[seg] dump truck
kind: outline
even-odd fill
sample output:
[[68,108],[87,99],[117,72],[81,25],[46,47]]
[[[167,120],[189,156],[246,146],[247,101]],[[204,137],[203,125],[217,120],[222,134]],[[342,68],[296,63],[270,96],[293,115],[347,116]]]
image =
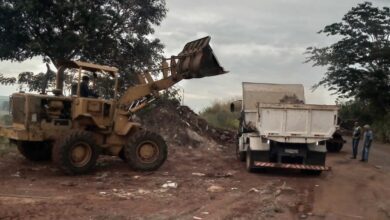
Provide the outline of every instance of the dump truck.
[[[226,73],[220,65],[209,44],[211,37],[207,37],[187,43],[179,54],[163,60],[159,69],[146,69],[137,74],[139,84],[127,88],[123,94],[119,94],[118,81],[118,68],[114,67],[78,61],[60,61],[56,81],[56,88],[51,91],[53,95],[42,94],[16,93],[12,94],[10,101],[12,120],[12,125],[0,127],[0,135],[9,139],[11,143],[15,143],[21,154],[26,158],[33,161],[52,160],[56,166],[66,174],[85,174],[94,168],[99,155],[106,155],[119,156],[134,170],[145,171],[156,170],[163,164],[167,156],[167,145],[161,135],[143,129],[141,125],[134,120],[134,114],[158,97],[160,91],[167,89],[182,80],[212,76]],[[114,81],[113,96],[109,99],[80,96],[81,78],[85,73],[106,74]],[[68,70],[73,70],[77,79],[75,93],[70,95],[64,95],[64,73]]]
[[242,161],[246,161],[246,167],[248,171],[252,171],[257,168],[280,168],[299,169],[305,172],[313,174],[319,174],[325,170],[331,169],[325,165],[326,153],[326,141],[331,138],[337,128],[338,107],[333,105],[319,105],[305,104],[304,89],[303,85],[295,84],[274,84],[245,82],[242,84],[243,92],[243,99],[232,103],[231,108],[232,111],[241,111],[239,129],[237,136],[237,157]]

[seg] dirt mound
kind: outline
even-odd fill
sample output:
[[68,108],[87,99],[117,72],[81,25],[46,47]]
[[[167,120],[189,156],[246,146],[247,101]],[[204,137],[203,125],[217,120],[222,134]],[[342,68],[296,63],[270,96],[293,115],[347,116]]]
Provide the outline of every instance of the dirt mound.
[[181,146],[186,146],[197,147],[211,140],[223,145],[224,144],[234,143],[235,137],[235,133],[234,131],[217,128],[210,125],[202,118],[193,111],[187,106],[181,106],[178,102],[172,101],[166,101],[157,103],[149,108],[144,110],[139,116],[144,127],[162,135],[168,143],[172,143]]

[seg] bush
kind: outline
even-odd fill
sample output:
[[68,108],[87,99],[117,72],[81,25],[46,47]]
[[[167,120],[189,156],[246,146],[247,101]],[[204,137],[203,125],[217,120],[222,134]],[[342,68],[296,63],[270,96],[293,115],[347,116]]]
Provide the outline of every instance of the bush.
[[382,120],[377,120],[373,123],[372,127],[375,133],[373,134],[377,137],[375,138],[384,142],[390,142],[390,113],[386,115],[385,115]]
[[5,125],[11,125],[12,123],[12,117],[9,115],[4,115],[0,116],[0,124]]
[[205,119],[208,123],[218,128],[227,129],[238,129],[239,125],[239,113],[237,112],[230,112],[230,105],[231,101],[223,101],[221,102],[215,101],[212,105],[206,108],[199,113],[201,117]]
[[375,110],[375,106],[371,106],[367,103],[357,100],[350,100],[352,101],[345,102],[340,104],[339,116],[341,120],[341,127],[348,129],[352,129],[354,121],[358,121],[361,126],[367,124],[371,125],[374,132],[374,136],[376,140],[379,140],[385,142],[390,142],[390,113],[384,114],[379,113]]

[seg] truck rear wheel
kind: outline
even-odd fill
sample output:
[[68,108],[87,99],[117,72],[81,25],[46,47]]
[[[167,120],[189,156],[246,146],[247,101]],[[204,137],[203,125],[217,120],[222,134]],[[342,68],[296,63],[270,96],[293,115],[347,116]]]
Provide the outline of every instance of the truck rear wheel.
[[[308,151],[306,160],[306,164],[311,165],[316,165],[325,166],[326,156],[326,152],[320,152],[312,151]],[[302,170],[302,171],[304,174],[317,176],[321,174],[323,172],[320,170]]]
[[51,151],[52,147],[50,143],[51,142],[45,142],[41,141],[37,142],[31,141],[18,141],[17,144],[18,151],[27,159],[33,161],[47,161],[51,159]]
[[320,170],[301,170],[301,172],[307,175],[316,176],[317,176],[321,175],[322,171]]
[[167,145],[163,138],[159,135],[153,132],[148,131],[144,130],[140,130],[134,134],[129,137],[128,144],[124,148],[125,157],[127,162],[132,169],[140,171],[150,171],[157,170],[165,161],[167,157]]
[[326,141],[326,147],[328,152],[335,152],[333,153],[340,152],[344,144],[344,140],[340,134],[336,132],[335,132],[332,137],[332,139]]
[[67,135],[63,138],[55,143],[52,153],[52,157],[54,162],[59,168],[61,170],[67,174],[74,175],[87,173],[88,172],[95,168],[96,162],[99,155],[99,149],[94,140],[92,133],[85,131],[73,131]]

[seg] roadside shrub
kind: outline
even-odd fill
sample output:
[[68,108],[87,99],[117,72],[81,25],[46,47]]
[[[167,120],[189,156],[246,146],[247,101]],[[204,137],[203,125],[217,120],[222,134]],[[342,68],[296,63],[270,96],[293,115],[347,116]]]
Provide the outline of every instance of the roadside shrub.
[[341,120],[341,127],[351,130],[355,121],[358,121],[361,126],[368,124],[373,128],[374,134],[375,139],[381,141],[386,142],[390,142],[390,113],[384,114],[378,113],[373,106],[369,106],[371,105],[362,101],[356,100],[352,100],[339,104],[340,109],[339,112],[339,116]]
[[0,124],[5,125],[11,125],[12,123],[12,117],[9,115],[4,115],[0,116]]
[[239,117],[239,112],[230,112],[230,105],[231,101],[227,101],[215,101],[211,106],[207,107],[198,114],[203,118],[210,124],[218,128],[227,129],[238,129],[239,123],[238,119]]
[[384,142],[390,142],[390,113],[385,116],[384,116],[382,120],[377,120],[373,123],[372,127],[375,133],[376,139],[380,140]]

